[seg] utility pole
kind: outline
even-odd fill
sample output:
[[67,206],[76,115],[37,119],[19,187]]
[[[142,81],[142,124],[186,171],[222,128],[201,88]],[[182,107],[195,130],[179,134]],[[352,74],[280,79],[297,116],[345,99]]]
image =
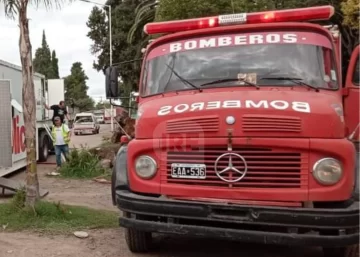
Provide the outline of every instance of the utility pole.
[[[112,11],[111,5],[107,5],[91,1],[87,0],[81,0],[79,1],[90,3],[108,8],[109,15],[108,13],[109,20],[109,44],[110,62],[110,67],[112,66],[113,62],[112,58],[113,58],[112,39],[112,26],[111,9]],[[111,125],[111,132],[115,131],[114,130],[114,117],[113,110],[113,106],[112,104],[110,108],[111,114],[110,113]]]

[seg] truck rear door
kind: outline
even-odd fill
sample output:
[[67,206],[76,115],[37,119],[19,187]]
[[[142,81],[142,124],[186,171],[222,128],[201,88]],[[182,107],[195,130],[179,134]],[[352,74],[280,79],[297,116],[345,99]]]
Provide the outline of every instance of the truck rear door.
[[348,136],[354,133],[353,141],[359,142],[360,129],[359,126],[359,114],[360,116],[359,107],[359,96],[360,92],[359,87],[360,87],[359,74],[360,70],[359,69],[359,61],[360,45],[358,45],[353,52],[350,61],[347,73],[346,82],[344,90],[344,111],[345,121],[347,129],[347,134]]

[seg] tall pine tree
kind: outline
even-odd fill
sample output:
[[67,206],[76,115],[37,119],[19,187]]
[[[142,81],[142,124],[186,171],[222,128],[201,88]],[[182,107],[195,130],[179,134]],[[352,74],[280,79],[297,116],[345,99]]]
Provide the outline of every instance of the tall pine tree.
[[88,88],[86,84],[87,77],[84,70],[83,71],[82,63],[78,62],[74,62],[71,69],[71,74],[65,78],[65,91],[66,89],[65,97],[65,101],[68,106],[73,104],[75,108],[76,106],[81,111],[85,111],[93,109],[94,105],[94,102],[92,98],[88,96],[87,92]]
[[56,56],[56,54],[55,50],[52,51],[51,64],[53,71],[54,78],[59,78],[59,74],[58,59]]
[[33,61],[34,69],[34,71],[42,74],[45,75],[46,79],[55,79],[59,78],[59,74],[58,61],[55,50],[51,53],[50,47],[47,43],[46,38],[45,31],[43,31],[42,39],[42,43],[41,47],[37,49],[35,53],[35,57]]

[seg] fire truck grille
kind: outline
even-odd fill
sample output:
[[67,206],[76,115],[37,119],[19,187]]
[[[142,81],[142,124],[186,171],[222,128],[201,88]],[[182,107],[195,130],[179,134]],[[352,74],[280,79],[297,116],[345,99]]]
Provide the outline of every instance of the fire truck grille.
[[178,133],[196,133],[213,132],[217,132],[219,128],[219,118],[216,116],[205,116],[207,117],[194,118],[190,118],[178,120],[170,121],[167,122],[166,132],[169,134]]
[[[261,148],[245,148],[237,147],[233,149],[233,153],[241,155],[246,161],[247,167],[247,171],[244,177],[240,180],[236,182],[228,182],[224,181],[218,177],[215,171],[215,163],[218,157],[227,152],[227,148],[211,147],[204,149],[198,149],[194,148],[190,151],[171,151],[167,152],[167,160],[162,167],[162,183],[170,183],[211,187],[248,188],[306,188],[308,184],[308,153],[304,152],[290,152],[279,149]],[[186,178],[176,177],[172,173],[172,164],[181,164],[184,166],[190,166],[187,164],[201,164],[206,165],[206,177],[198,178],[193,178],[190,173]],[[228,167],[229,163],[229,156],[225,156],[218,161],[217,170],[220,171]],[[232,171],[221,173],[222,178],[232,181],[239,177],[239,173]],[[244,171],[245,166],[242,160],[235,157],[232,161],[235,168],[240,171]]]
[[242,121],[242,130],[245,132],[291,132],[300,133],[302,128],[301,127],[301,119],[298,117],[271,116],[253,115],[244,115]]

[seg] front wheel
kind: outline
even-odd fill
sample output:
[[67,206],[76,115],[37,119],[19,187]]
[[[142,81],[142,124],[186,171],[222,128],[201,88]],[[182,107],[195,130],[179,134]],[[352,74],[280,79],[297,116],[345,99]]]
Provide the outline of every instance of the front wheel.
[[359,257],[359,245],[350,245],[350,246],[335,248],[323,248],[324,257]]
[[115,187],[116,181],[116,173],[115,168],[114,166],[112,170],[111,181],[111,190],[112,202],[115,207],[117,205],[116,200],[116,191]]
[[39,138],[39,144],[38,142],[39,148],[39,160],[40,162],[44,162],[48,160],[47,159],[49,154],[49,138],[45,131],[42,131]]
[[127,245],[130,251],[134,253],[144,253],[148,252],[151,246],[152,242],[152,234],[148,232],[139,231],[134,229],[128,228],[127,228],[125,232],[125,237]]

